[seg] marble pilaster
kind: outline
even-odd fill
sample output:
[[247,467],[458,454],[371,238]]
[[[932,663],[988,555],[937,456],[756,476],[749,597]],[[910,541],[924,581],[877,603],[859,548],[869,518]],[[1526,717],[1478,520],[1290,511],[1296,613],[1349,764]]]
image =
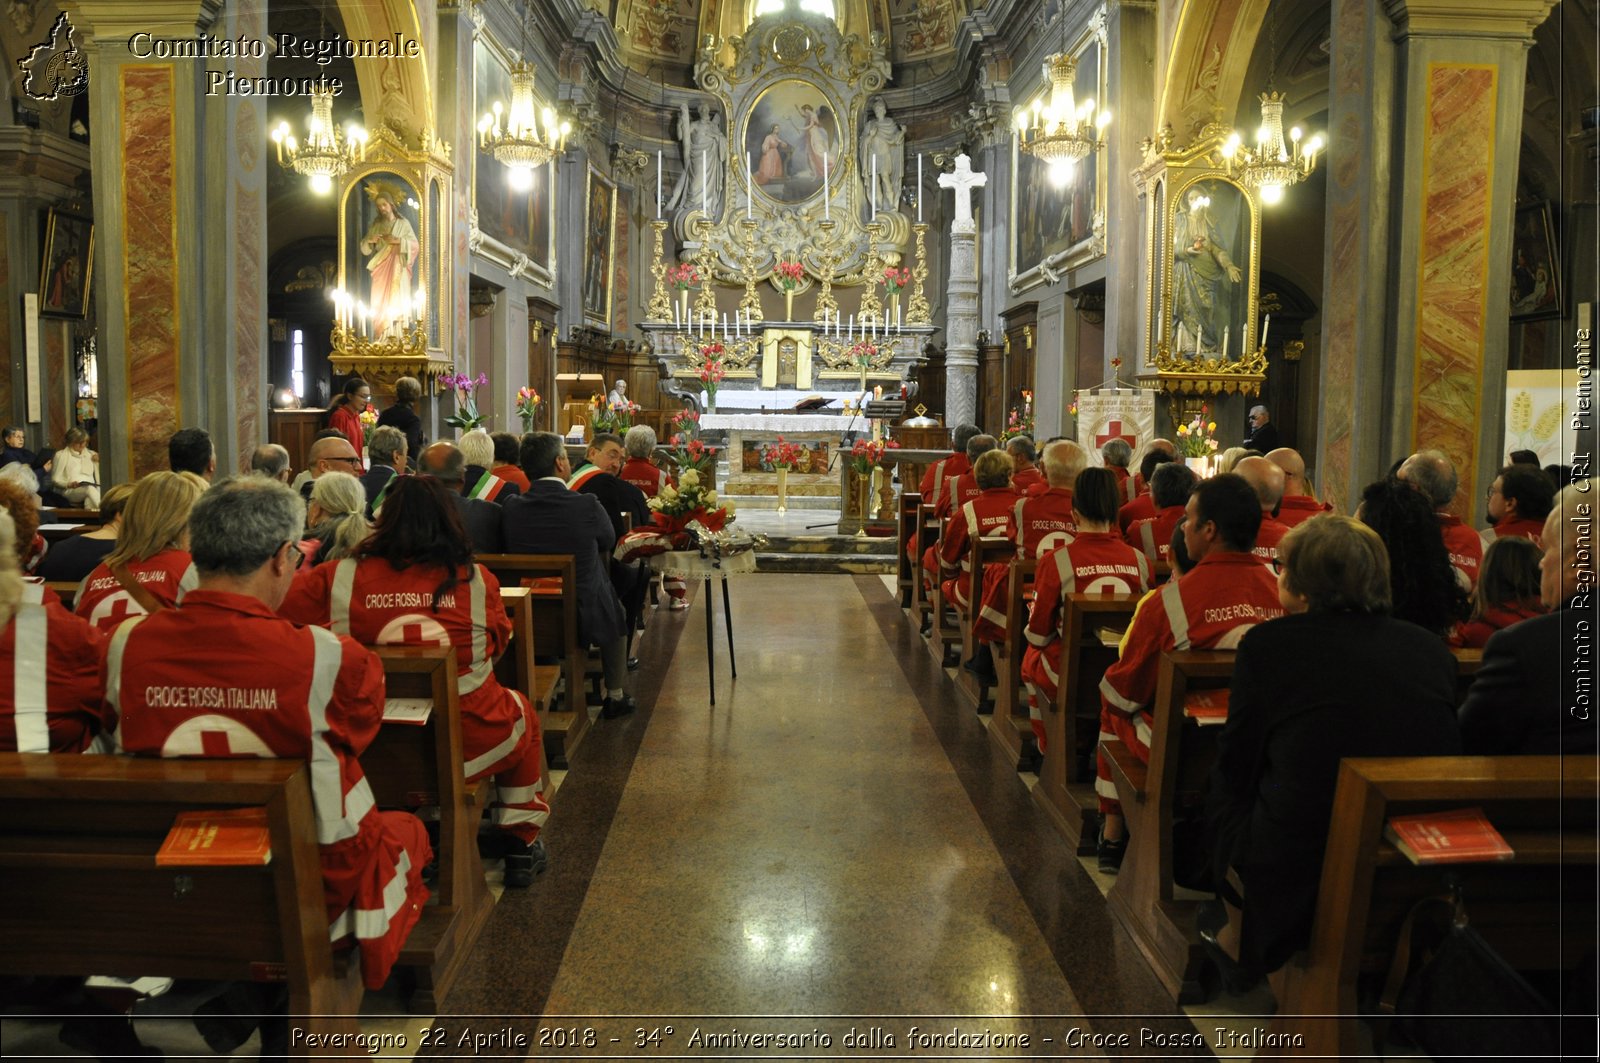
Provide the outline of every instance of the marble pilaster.
[[1141,313],[1141,295],[1147,285],[1143,246],[1145,208],[1136,184],[1127,177],[1144,160],[1140,143],[1155,125],[1155,94],[1152,73],[1155,69],[1156,17],[1154,2],[1122,0],[1107,5],[1107,99],[1117,101],[1118,112],[1106,132],[1107,171],[1109,178],[1105,192],[1108,219],[1119,219],[1119,223],[1106,225],[1107,249],[1105,297],[1105,371],[1102,378],[1111,376],[1110,359],[1119,356],[1124,366],[1139,366],[1149,345],[1147,326]]
[[260,442],[265,417],[265,101],[204,94],[207,64],[188,59],[137,59],[126,42],[136,30],[160,36],[193,37],[199,32],[265,35],[264,16],[245,0],[193,0],[136,6],[111,0],[75,0],[70,13],[89,53],[97,259],[94,286],[102,349],[102,451],[107,483],[166,467],[166,439],[179,427],[205,427],[213,437],[222,471],[239,467],[242,448]]
[[1518,0],[1504,5],[1463,7],[1444,0],[1387,0],[1380,6],[1357,0],[1334,0],[1332,38],[1324,347],[1320,381],[1325,413],[1316,466],[1325,495],[1348,512],[1362,485],[1382,474],[1390,460],[1425,445],[1443,449],[1457,465],[1460,487],[1453,510],[1470,521],[1482,518],[1483,490],[1500,462],[1508,322],[1491,301],[1510,286],[1509,238],[1515,200],[1526,53],[1553,0]]

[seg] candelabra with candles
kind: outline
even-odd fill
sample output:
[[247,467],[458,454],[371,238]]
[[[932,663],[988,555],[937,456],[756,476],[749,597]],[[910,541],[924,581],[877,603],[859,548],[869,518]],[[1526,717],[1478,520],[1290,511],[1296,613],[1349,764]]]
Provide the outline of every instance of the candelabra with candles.
[[342,289],[336,289],[331,296],[335,309],[335,323],[332,336],[334,352],[342,354],[365,353],[380,355],[386,352],[407,355],[424,352],[427,345],[424,291],[419,288],[400,314],[387,321],[380,321],[372,308],[352,297]]
[[926,254],[926,242],[927,224],[920,221],[913,225],[914,241],[914,265],[912,269],[912,286],[907,308],[906,322],[915,326],[931,324],[931,308],[924,292],[924,286],[928,273]]

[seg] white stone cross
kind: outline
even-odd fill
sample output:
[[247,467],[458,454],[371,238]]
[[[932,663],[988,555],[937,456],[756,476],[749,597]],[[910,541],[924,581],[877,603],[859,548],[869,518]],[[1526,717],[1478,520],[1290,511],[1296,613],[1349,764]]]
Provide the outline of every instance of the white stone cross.
[[956,157],[954,173],[940,174],[937,180],[940,187],[953,189],[955,193],[956,216],[952,225],[952,231],[975,232],[975,227],[971,205],[971,188],[986,186],[988,175],[972,171],[970,167],[970,157],[963,152]]

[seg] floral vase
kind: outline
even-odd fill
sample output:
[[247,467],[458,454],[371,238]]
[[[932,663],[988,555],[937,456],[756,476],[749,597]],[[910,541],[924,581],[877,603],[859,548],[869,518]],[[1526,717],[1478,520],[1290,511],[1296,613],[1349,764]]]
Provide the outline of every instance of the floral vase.
[[794,292],[791,290],[785,290],[785,320],[786,322],[795,320],[794,316],[793,307]]
[[686,328],[690,319],[690,289],[684,288],[678,291],[680,311],[680,321]]
[[859,499],[860,524],[856,534],[857,539],[867,537],[866,526],[870,518],[871,481],[872,477],[871,471],[864,473],[857,471],[857,488]]
[[705,405],[707,414],[716,414],[716,396],[714,392],[707,392]]
[[893,327],[900,319],[899,309],[900,305],[900,291],[897,289],[888,293],[888,302],[884,320],[885,327]]
[[788,467],[780,467],[776,470],[777,482],[777,502],[776,511],[781,514],[786,513],[787,509],[787,484],[789,471]]
[[1198,477],[1203,479],[1212,475],[1212,458],[1207,456],[1191,456],[1184,459],[1185,463]]

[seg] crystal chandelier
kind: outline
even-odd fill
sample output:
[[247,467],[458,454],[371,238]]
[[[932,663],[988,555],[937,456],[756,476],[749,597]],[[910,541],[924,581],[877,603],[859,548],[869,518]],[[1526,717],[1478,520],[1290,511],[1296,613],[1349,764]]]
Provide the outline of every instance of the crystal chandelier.
[[308,124],[307,139],[303,145],[291,134],[288,122],[280,122],[270,135],[276,144],[279,164],[307,177],[314,192],[322,196],[331,190],[333,181],[364,158],[368,134],[355,124],[341,131],[332,119],[333,94],[332,90],[312,89],[312,111]]
[[1315,169],[1317,155],[1325,144],[1321,134],[1313,136],[1302,145],[1303,132],[1298,126],[1290,129],[1286,143],[1283,127],[1284,96],[1269,90],[1261,95],[1262,124],[1257,134],[1255,148],[1244,147],[1241,136],[1235,131],[1222,146],[1222,154],[1230,173],[1247,186],[1257,190],[1263,203],[1271,205],[1282,201],[1286,188],[1307,178]]
[[1064,51],[1047,56],[1043,69],[1051,84],[1048,103],[1037,98],[1031,107],[1018,108],[1015,120],[1021,150],[1047,163],[1052,183],[1059,187],[1071,180],[1076,164],[1104,145],[1102,131],[1112,118],[1109,111],[1096,112],[1093,98],[1076,104],[1073,87],[1078,59]]
[[478,125],[480,146],[509,168],[509,182],[515,190],[524,191],[531,188],[533,171],[546,163],[563,150],[565,138],[570,132],[570,122],[558,122],[554,111],[546,106],[541,113],[535,104],[533,66],[520,60],[512,70],[512,101],[509,111],[504,111],[499,100],[495,101],[490,112],[483,115]]

